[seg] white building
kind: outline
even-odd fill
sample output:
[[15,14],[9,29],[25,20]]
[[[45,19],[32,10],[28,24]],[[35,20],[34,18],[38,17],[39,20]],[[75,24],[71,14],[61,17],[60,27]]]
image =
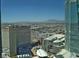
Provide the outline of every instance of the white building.
[[47,51],[48,52],[55,53],[55,54],[60,51],[60,49],[64,48],[65,44],[65,38],[63,34],[55,34],[43,40],[43,44],[42,45],[43,49]]
[[47,52],[42,49],[38,49],[36,53],[37,53],[37,56],[43,58],[44,57],[48,57],[48,56]]

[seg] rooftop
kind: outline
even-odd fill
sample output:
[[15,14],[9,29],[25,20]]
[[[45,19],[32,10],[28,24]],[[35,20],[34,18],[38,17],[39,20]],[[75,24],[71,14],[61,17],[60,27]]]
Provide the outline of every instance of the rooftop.
[[52,42],[57,43],[58,43],[66,40],[65,39],[65,38],[60,39],[62,40],[56,40]]
[[60,34],[57,34],[53,35],[43,40],[51,40],[55,38],[61,38],[65,36],[66,35]]
[[58,53],[56,54],[58,55],[62,55],[66,58],[70,58],[71,57],[71,53],[65,49],[63,49]]
[[40,50],[37,50],[37,56],[43,57],[48,56],[47,52],[42,49],[38,49]]

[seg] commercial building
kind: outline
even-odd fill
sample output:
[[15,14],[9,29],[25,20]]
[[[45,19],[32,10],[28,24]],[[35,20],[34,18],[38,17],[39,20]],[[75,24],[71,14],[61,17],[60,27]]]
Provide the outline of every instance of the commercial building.
[[[0,20],[0,59],[2,57],[1,20]],[[1,14],[0,14],[0,18],[1,18]],[[1,12],[0,12],[1,13]]]
[[8,25],[10,26],[5,26],[7,27],[3,26],[2,29],[2,47],[3,53],[4,53],[8,52],[6,53],[10,56],[16,55],[16,37],[15,33],[14,28],[11,27],[13,26]]
[[55,54],[61,50],[63,47],[64,49],[65,43],[65,38],[63,34],[55,34],[49,37],[44,39],[42,45],[43,49],[48,52]]
[[[3,52],[6,52],[3,50],[7,49],[8,51],[9,56],[12,56],[10,57],[15,56],[16,56],[19,51],[18,49],[20,48],[20,44],[21,46],[31,42],[31,37],[30,26],[22,26],[14,25],[10,25],[6,27],[4,27],[6,26],[2,27],[2,44]],[[21,51],[21,50],[20,49],[20,51]],[[17,51],[18,51],[18,52],[17,53]]]
[[65,13],[66,27],[66,49],[72,53],[75,52],[73,53],[79,54],[79,0],[65,0]]
[[17,26],[16,29],[16,34],[17,44],[18,46],[23,44],[27,44],[27,43],[31,42],[31,35],[30,26]]

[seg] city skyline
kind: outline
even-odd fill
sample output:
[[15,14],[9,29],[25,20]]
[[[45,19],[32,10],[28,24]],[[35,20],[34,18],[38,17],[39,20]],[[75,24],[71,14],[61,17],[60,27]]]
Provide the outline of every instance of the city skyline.
[[7,0],[2,0],[1,3],[1,13],[2,11],[1,16],[2,22],[16,22],[25,21],[29,21],[33,22],[34,21],[39,21],[37,22],[42,21],[44,21],[49,19],[64,20],[64,0],[9,0],[5,1]]

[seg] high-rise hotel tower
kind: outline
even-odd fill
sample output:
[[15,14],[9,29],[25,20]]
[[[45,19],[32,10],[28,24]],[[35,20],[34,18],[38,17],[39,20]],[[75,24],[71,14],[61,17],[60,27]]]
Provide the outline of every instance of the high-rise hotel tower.
[[79,0],[65,0],[65,13],[66,27],[66,49],[70,51],[71,53],[75,52],[73,53],[79,54]]

